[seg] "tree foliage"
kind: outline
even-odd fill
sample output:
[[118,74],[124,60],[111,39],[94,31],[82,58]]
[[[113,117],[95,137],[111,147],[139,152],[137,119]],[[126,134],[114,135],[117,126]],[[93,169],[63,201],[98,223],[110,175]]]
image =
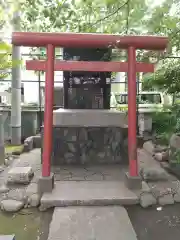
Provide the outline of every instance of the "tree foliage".
[[127,14],[128,16],[128,23],[130,27],[130,31],[138,31],[141,21],[148,9],[148,7],[145,0],[136,0],[132,1],[128,0],[119,1],[111,0],[97,0],[93,1],[85,0],[79,0],[64,1],[52,0],[51,2],[47,0],[40,0],[34,1],[32,0],[28,0],[23,6],[24,17],[22,23],[22,28],[31,31],[35,30],[48,31],[52,30],[57,31],[92,32],[122,33],[125,33],[127,22]]
[[12,67],[15,67],[22,63],[20,62],[22,61],[16,60],[12,61],[11,55],[12,51],[12,47],[10,43],[8,43],[6,34],[8,31],[10,27],[11,21],[12,23],[13,12],[15,5],[13,5],[5,1],[2,1],[0,0],[0,29],[1,33],[0,40],[0,80],[2,80],[4,79],[10,74]]
[[145,87],[148,89],[152,88],[152,87],[160,89],[164,91],[166,91],[171,94],[178,94],[180,91],[180,60],[175,59],[177,60],[170,59],[172,60],[166,60],[166,61],[163,65],[158,68],[154,74],[148,74],[144,75],[143,82]]

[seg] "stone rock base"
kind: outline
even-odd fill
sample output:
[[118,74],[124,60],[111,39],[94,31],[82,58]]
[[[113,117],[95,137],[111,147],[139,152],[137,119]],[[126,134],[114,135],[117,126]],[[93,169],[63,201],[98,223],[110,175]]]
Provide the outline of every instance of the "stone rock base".
[[53,165],[68,164],[78,164],[111,163],[121,163],[128,164],[127,143],[127,128],[115,127],[53,127],[53,146],[52,163]]

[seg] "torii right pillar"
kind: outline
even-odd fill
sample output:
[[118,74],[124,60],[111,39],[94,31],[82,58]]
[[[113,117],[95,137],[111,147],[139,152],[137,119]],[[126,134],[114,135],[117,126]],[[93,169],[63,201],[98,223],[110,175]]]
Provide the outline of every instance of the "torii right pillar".
[[137,114],[136,109],[136,90],[137,86],[136,81],[136,51],[135,47],[131,46],[128,49],[128,127],[128,147],[129,167],[129,172],[126,173],[126,182],[128,186],[128,188],[133,189],[137,189],[141,188],[141,180],[139,176],[138,168],[137,149],[137,136],[136,138],[137,133],[136,129],[137,123],[136,124],[137,119],[136,114]]

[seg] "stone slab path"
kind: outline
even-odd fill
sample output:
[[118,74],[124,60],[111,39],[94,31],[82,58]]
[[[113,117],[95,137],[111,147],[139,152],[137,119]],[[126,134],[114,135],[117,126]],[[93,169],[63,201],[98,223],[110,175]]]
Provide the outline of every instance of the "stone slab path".
[[77,207],[59,208],[55,208],[52,220],[50,227],[48,240],[111,240],[137,240],[136,234],[132,226],[131,222],[124,207],[110,207]]
[[81,205],[79,206],[100,205],[129,205],[138,203],[138,196],[130,190],[125,186],[123,181],[78,181],[80,182],[72,181],[62,181],[56,183],[55,187],[51,193],[44,193],[41,199],[41,204],[42,208],[58,207],[65,206],[76,206]]

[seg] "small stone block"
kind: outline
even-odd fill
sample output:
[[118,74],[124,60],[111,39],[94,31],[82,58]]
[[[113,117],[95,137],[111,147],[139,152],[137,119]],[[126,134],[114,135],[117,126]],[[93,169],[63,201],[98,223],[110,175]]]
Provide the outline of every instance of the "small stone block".
[[15,240],[15,235],[0,235],[0,240]]
[[128,189],[136,190],[141,189],[142,189],[142,182],[140,177],[138,176],[133,177],[132,175],[131,177],[127,171],[125,174],[125,183]]
[[12,183],[16,184],[14,183],[28,184],[31,180],[34,174],[32,168],[30,167],[13,167],[8,173],[8,177],[7,182],[12,184]]
[[180,192],[179,192],[175,194],[174,195],[174,201],[179,203],[180,201]]
[[158,202],[159,200],[159,205],[165,206],[163,205],[169,205],[174,204],[174,199],[172,194],[169,194],[159,197]]
[[52,192],[52,191],[54,187],[54,174],[52,173],[51,172],[50,176],[46,177],[40,177],[38,183],[38,192],[41,193],[48,192]]

